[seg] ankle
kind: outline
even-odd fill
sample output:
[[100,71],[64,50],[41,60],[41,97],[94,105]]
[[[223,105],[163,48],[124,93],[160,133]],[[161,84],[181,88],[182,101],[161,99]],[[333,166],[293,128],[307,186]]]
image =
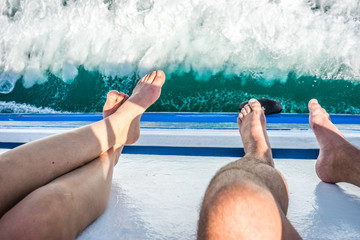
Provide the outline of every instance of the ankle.
[[318,159],[316,163],[316,171],[319,177],[322,181],[330,183],[345,182],[355,184],[358,178],[358,174],[360,171],[360,150],[356,148],[349,143],[343,141],[343,144],[334,145],[330,147],[325,147],[320,150],[320,154]]
[[347,154],[345,158],[343,158],[341,169],[342,170],[341,175],[341,179],[345,182],[346,182],[360,186],[359,171],[360,173],[360,150],[352,145],[349,145],[345,152],[343,152]]

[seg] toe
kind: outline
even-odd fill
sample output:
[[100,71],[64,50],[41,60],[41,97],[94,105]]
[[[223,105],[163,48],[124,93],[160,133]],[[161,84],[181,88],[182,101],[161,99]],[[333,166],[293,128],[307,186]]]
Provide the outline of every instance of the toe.
[[326,112],[317,101],[312,101],[314,102],[310,102],[309,105],[309,111],[312,115],[322,113],[320,114],[325,114]]
[[308,107],[310,111],[316,106],[320,104],[318,103],[317,99],[311,99],[308,104]]
[[110,115],[114,112],[115,112],[118,107],[125,101],[126,101],[129,96],[126,94],[121,92],[120,94],[117,90],[112,90],[107,94],[107,98],[105,103],[103,107],[103,116],[106,117]]
[[262,111],[260,102],[255,99],[250,99],[249,101],[249,105],[251,109],[252,110],[257,112],[258,111]]
[[148,74],[145,75],[145,76],[141,78],[138,82],[138,84],[141,82],[145,82],[145,80],[148,76]]
[[311,99],[309,102],[309,104],[318,104],[318,100],[316,99]]
[[242,107],[241,112],[244,117],[245,115],[246,117],[247,113],[244,107],[243,109]]
[[120,93],[119,92],[115,90],[112,90],[108,92],[107,97],[107,101],[110,100],[115,99],[113,98],[117,98]]
[[251,109],[249,105],[248,104],[244,106],[244,108],[247,114],[249,114],[251,111]]
[[150,77],[146,80],[146,84],[147,83],[151,84],[155,78],[156,76],[156,71],[154,71],[148,76]]
[[152,84],[160,87],[164,84],[165,80],[165,75],[163,71],[161,70],[159,70],[156,72],[156,76],[153,81]]
[[128,99],[130,97],[128,95],[122,92],[120,92],[118,97],[117,100],[117,104],[120,103],[122,103]]
[[237,120],[237,123],[240,124],[241,124],[243,117],[244,117],[242,113],[239,113]]
[[104,107],[104,109],[108,109],[113,107],[118,101],[119,100],[123,98],[123,97],[119,92],[115,90],[110,90],[112,91],[108,92],[106,100]]
[[143,82],[147,82],[151,74],[147,74],[144,78]]

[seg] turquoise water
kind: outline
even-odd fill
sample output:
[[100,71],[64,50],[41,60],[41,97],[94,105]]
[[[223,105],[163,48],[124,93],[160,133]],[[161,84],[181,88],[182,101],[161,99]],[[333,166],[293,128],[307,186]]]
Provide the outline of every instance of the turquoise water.
[[264,97],[276,99],[282,102],[285,112],[307,113],[307,102],[312,98],[318,98],[321,104],[331,113],[360,114],[360,16],[360,4],[354,0],[341,1],[281,0],[230,1],[160,0],[99,1],[71,0],[55,1],[45,0],[8,0],[0,2],[0,112],[100,112],[107,92],[113,88],[129,94],[137,80],[147,72],[163,68],[168,78],[158,102],[149,111],[234,112],[240,103],[252,97]]
[[[341,80],[321,80],[314,77],[302,77],[298,78],[291,73],[284,83],[276,81],[269,86],[263,84],[261,80],[252,78],[248,76],[231,78],[218,74],[205,81],[197,81],[194,74],[189,73],[181,76],[177,75],[169,75],[159,100],[148,111],[176,111],[199,112],[237,112],[239,103],[253,97],[258,98],[263,97],[277,99],[283,104],[284,112],[302,113],[307,112],[307,103],[310,98],[317,98],[322,105],[331,113],[360,114],[360,83]],[[129,94],[137,81],[136,77],[123,79],[117,78],[107,78],[97,72],[89,72],[81,69],[73,84],[67,84],[57,77],[50,75],[48,81],[43,84],[36,85],[30,88],[24,88],[20,80],[12,92],[0,95],[1,101],[9,102],[24,103],[36,106],[46,107],[57,111],[82,112],[98,112],[102,110],[106,94],[110,89],[118,89]],[[9,103],[10,107],[3,106],[2,112],[26,111],[25,106],[16,108]],[[32,111],[46,111],[43,109],[33,109]]]

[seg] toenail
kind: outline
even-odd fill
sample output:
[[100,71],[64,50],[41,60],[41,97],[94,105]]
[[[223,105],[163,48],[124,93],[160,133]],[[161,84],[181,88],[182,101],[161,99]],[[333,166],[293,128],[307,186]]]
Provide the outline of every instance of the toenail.
[[251,104],[255,103],[257,101],[254,99],[250,99],[249,102]]
[[161,71],[157,71],[157,75],[159,78],[162,74]]
[[310,103],[320,103],[317,101],[318,100],[314,98],[310,100]]

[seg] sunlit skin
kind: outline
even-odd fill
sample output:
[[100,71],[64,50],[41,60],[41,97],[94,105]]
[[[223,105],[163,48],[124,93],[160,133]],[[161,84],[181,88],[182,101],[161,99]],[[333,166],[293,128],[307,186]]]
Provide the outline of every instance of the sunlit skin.
[[165,74],[161,71],[155,71],[140,79],[131,96],[113,91],[109,92],[103,111],[104,119],[100,121],[81,128],[26,144],[0,155],[0,216],[0,239],[73,239],[103,212],[108,202],[112,178],[113,167],[117,162],[123,145],[133,143],[140,137],[139,121],[142,113],[160,97],[161,88],[165,81]]

